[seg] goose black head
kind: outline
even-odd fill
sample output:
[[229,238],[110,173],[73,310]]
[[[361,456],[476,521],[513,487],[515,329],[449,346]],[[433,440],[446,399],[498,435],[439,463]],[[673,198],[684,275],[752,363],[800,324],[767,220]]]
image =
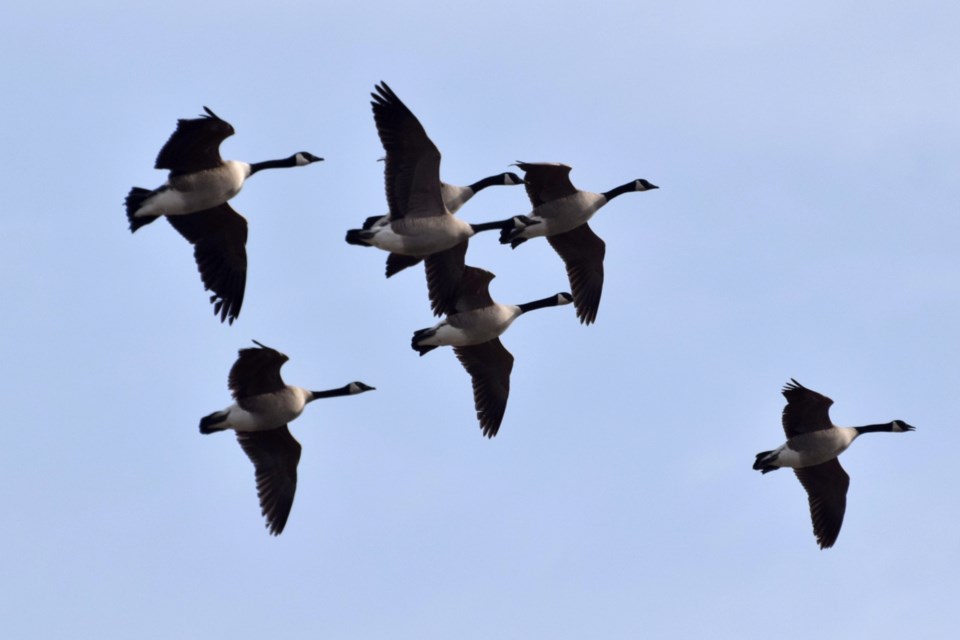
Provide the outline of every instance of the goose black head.
[[350,394],[357,394],[369,391],[375,390],[375,388],[362,382],[356,381],[348,384],[348,389]]
[[304,166],[316,162],[323,161],[324,158],[316,156],[308,152],[302,151],[290,156],[296,166]]
[[915,431],[915,427],[912,426],[901,420],[895,420],[891,422],[892,432],[902,432]]
[[660,187],[651,183],[645,179],[639,179],[634,182],[636,192],[637,191],[643,191],[657,189]]

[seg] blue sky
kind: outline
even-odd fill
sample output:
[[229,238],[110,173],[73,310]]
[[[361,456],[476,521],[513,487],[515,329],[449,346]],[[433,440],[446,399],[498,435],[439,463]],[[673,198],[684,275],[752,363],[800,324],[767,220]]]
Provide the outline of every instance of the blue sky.
[[[191,638],[680,638],[809,637],[824,625],[797,601],[816,601],[838,637],[950,637],[960,555],[954,452],[958,450],[956,391],[960,382],[959,182],[960,10],[954,3],[833,2],[781,3],[492,2],[463,8],[446,3],[173,2],[159,3],[22,3],[0,9],[4,215],[0,217],[0,356],[6,441],[0,449],[1,549],[0,618],[6,637]],[[448,348],[418,358],[408,345],[412,331],[432,323],[421,269],[383,279],[383,252],[346,245],[344,231],[387,209],[368,92],[385,79],[418,116],[443,154],[442,178],[461,185],[504,170],[515,160],[565,162],[578,187],[599,192],[642,176],[662,189],[618,198],[590,223],[607,244],[605,291],[596,325],[582,328],[569,306],[521,317],[502,340],[516,358],[507,415],[496,440],[480,437],[468,378]],[[164,223],[129,234],[122,204],[130,186],[157,187],[165,176],[150,167],[178,118],[196,116],[207,104],[238,130],[221,148],[225,157],[255,162],[305,150],[327,158],[321,165],[257,174],[231,204],[250,221],[249,272],[244,310],[233,327],[214,319],[186,242]],[[238,350],[255,338],[290,355],[285,381],[314,389],[360,380],[378,387],[374,393],[316,403],[290,428],[303,446],[297,497],[284,535],[267,536],[256,500],[252,466],[230,434],[199,435],[197,419],[230,403],[225,378]],[[802,488],[789,471],[762,476],[750,469],[754,454],[782,442],[780,387],[791,377],[834,398],[833,421],[850,426],[900,418],[918,427],[914,434],[866,436],[841,458],[851,478],[846,520],[836,548],[817,550]],[[491,234],[472,240],[467,262],[496,272],[490,293],[501,302],[527,302],[568,288],[560,259],[540,240],[509,251]],[[528,211],[523,189],[498,188],[480,194],[458,214],[476,223]]]

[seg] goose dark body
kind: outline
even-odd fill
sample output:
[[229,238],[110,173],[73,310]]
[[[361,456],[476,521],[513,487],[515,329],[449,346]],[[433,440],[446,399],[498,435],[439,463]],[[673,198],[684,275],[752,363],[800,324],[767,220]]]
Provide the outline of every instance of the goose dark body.
[[550,297],[519,305],[496,304],[489,295],[488,284],[496,276],[488,271],[467,265],[459,286],[454,311],[435,326],[415,331],[411,343],[412,348],[422,356],[440,346],[452,346],[457,358],[471,377],[477,417],[484,436],[491,438],[496,436],[504,415],[510,389],[510,378],[515,358],[504,348],[499,338],[519,315],[538,309],[568,304],[573,301],[569,293],[559,293]]
[[290,433],[287,423],[300,415],[307,404],[317,399],[359,394],[375,388],[360,382],[353,382],[338,388],[322,391],[313,391],[285,384],[279,371],[289,357],[254,340],[257,347],[241,349],[228,377],[228,385],[235,400],[234,404],[221,411],[214,412],[201,419],[199,429],[202,434],[209,434],[229,429],[234,429],[241,447],[254,465],[258,496],[267,527],[272,535],[279,535],[284,529],[292,507],[297,485],[297,470],[301,455],[301,446]]
[[[385,82],[381,82],[372,94],[371,106],[379,137],[386,153],[384,161],[384,183],[389,212],[387,217],[368,217],[359,229],[347,230],[346,241],[350,244],[376,247],[389,252],[386,267],[387,278],[425,259],[429,299],[435,315],[442,315],[451,311],[455,302],[456,290],[462,276],[468,239],[477,233],[490,230],[501,230],[513,224],[510,220],[483,224],[470,224],[452,215],[467,199],[464,193],[441,182],[439,173],[441,154],[418,119]],[[496,183],[496,176],[471,185],[477,190]],[[519,183],[519,178],[513,174],[501,174],[504,184]]]
[[125,203],[130,230],[134,232],[162,216],[194,247],[194,255],[205,289],[212,292],[211,301],[221,320],[231,323],[238,317],[244,297],[247,266],[246,245],[247,235],[247,221],[228,204],[251,175],[265,169],[301,166],[323,160],[307,152],[299,152],[287,158],[250,164],[222,159],[219,148],[224,139],[234,134],[234,127],[204,106],[206,114],[197,119],[180,119],[175,130],[157,156],[155,168],[169,170],[167,182],[155,190],[133,187],[126,198]]
[[588,222],[597,211],[615,197],[633,191],[645,191],[659,188],[645,179],[638,179],[602,193],[594,193],[578,190],[569,179],[571,167],[563,164],[517,162],[516,166],[523,170],[526,190],[533,209],[529,214],[512,218],[513,223],[501,231],[500,242],[515,248],[530,238],[544,236],[564,262],[570,283],[578,318],[583,325],[595,322],[601,297],[604,277],[603,262],[605,255],[605,243],[589,227]]
[[856,438],[865,433],[915,431],[914,427],[900,420],[857,427],[839,427],[833,424],[829,416],[829,409],[833,402],[830,398],[803,386],[792,378],[782,391],[787,401],[782,417],[782,425],[787,438],[786,443],[777,449],[758,453],[752,468],[765,474],[782,467],[791,467],[807,493],[814,533],[821,549],[830,548],[835,544],[843,522],[850,479],[838,461],[838,456],[849,447]]

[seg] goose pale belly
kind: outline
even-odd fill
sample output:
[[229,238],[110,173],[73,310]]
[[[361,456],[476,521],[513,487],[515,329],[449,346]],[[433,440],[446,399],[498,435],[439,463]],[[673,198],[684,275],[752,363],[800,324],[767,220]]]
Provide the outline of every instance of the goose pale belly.
[[249,165],[234,161],[229,161],[220,167],[184,175],[172,176],[165,185],[158,190],[156,194],[148,199],[136,214],[137,216],[180,215],[192,213],[218,206],[228,201],[239,193],[249,172]]
[[377,231],[370,243],[381,249],[404,255],[425,256],[452,248],[474,234],[469,224],[449,214],[422,218],[405,218],[393,221],[388,225],[376,227]]
[[306,404],[304,394],[298,389],[292,390],[288,388],[277,392],[262,394],[241,399],[231,408],[227,420],[231,427],[238,431],[254,431],[275,429],[284,425],[298,417],[303,411]]
[[570,231],[589,221],[592,217],[606,202],[606,198],[601,194],[580,191],[572,195],[545,203],[534,209],[527,217],[540,223],[526,227],[520,235],[525,238],[556,235]]
[[516,318],[520,315],[518,307],[500,304],[499,304],[452,315],[439,325],[436,334],[428,341],[423,344],[434,344],[442,346],[466,346],[479,344],[489,341],[502,335]]
[[813,466],[834,459],[847,449],[858,434],[854,429],[836,427],[832,429],[814,431],[794,436],[782,447],[777,460],[777,465],[797,468]]

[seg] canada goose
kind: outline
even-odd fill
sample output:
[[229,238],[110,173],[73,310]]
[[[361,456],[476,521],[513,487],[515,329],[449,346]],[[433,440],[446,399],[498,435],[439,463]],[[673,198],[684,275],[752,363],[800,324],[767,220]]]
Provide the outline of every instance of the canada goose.
[[807,492],[814,532],[821,549],[833,547],[842,526],[846,505],[846,496],[849,485],[849,477],[839,463],[838,457],[860,434],[876,432],[908,432],[916,429],[901,420],[858,427],[837,427],[829,418],[829,407],[834,403],[830,398],[804,387],[792,378],[781,391],[788,401],[782,413],[782,424],[788,440],[777,449],[758,453],[753,468],[765,474],[782,467],[791,467]]
[[597,211],[615,197],[628,192],[653,190],[659,188],[644,179],[637,179],[602,193],[587,192],[576,189],[569,179],[570,166],[557,163],[537,163],[517,162],[516,166],[525,172],[526,191],[534,208],[528,215],[513,217],[514,224],[501,229],[500,242],[515,248],[530,238],[544,236],[564,261],[571,286],[578,317],[583,325],[595,322],[601,295],[604,275],[603,266],[605,243],[586,224]]
[[519,305],[496,304],[491,298],[488,289],[489,282],[495,277],[493,273],[482,269],[466,266],[455,306],[455,312],[433,327],[413,332],[412,347],[422,356],[439,346],[452,346],[458,359],[471,376],[477,415],[483,434],[489,438],[496,436],[502,420],[509,394],[509,383],[514,359],[498,339],[518,316],[533,310],[573,303],[570,293],[559,293],[550,297]]
[[[351,244],[376,247],[391,252],[387,260],[386,277],[390,276],[425,259],[429,294],[433,310],[439,316],[452,310],[456,287],[462,274],[467,239],[479,232],[513,226],[513,220],[473,225],[455,217],[446,205],[439,175],[440,153],[417,118],[385,83],[381,82],[373,93],[371,105],[379,136],[386,153],[384,172],[386,195],[389,207],[389,218],[384,222],[380,216],[368,218],[361,229],[347,230],[346,241]],[[434,255],[449,250],[449,254],[442,256]]]
[[247,220],[226,203],[241,190],[245,180],[258,171],[265,169],[301,166],[324,160],[307,152],[299,152],[287,158],[250,164],[221,158],[218,148],[223,140],[235,133],[234,128],[204,106],[206,114],[197,119],[179,119],[176,129],[157,156],[154,168],[170,170],[167,181],[155,190],[133,187],[125,201],[130,230],[134,232],[162,216],[194,247],[194,255],[205,289],[213,292],[214,313],[231,324],[240,312],[244,295],[247,263],[245,248],[247,236]]
[[228,385],[236,402],[222,411],[214,412],[201,419],[199,429],[203,435],[234,428],[241,446],[255,466],[258,496],[262,511],[271,534],[278,535],[282,532],[289,516],[296,489],[297,469],[301,453],[301,446],[290,433],[287,424],[302,413],[306,404],[316,399],[358,394],[375,389],[361,382],[352,382],[342,387],[325,391],[312,391],[283,383],[280,373],[281,366],[289,359],[286,355],[253,340],[258,348],[246,348],[239,350],[239,356],[229,372]]

